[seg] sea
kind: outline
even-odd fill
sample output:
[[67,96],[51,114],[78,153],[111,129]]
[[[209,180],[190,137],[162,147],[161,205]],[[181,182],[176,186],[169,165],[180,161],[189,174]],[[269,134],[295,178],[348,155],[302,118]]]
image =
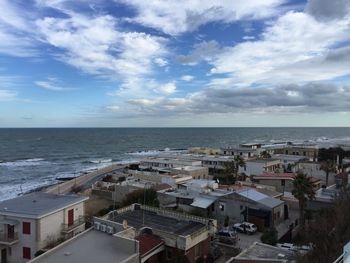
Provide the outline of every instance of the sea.
[[155,155],[163,151],[181,151],[190,147],[219,147],[234,146],[241,143],[254,142],[268,143],[285,141],[304,142],[316,142],[322,147],[335,146],[339,144],[350,144],[350,128],[46,128],[33,128],[29,129],[15,128],[2,128],[0,132],[0,200],[5,200],[41,187],[57,183],[57,178],[78,176],[93,170],[116,163],[130,163],[149,156]]

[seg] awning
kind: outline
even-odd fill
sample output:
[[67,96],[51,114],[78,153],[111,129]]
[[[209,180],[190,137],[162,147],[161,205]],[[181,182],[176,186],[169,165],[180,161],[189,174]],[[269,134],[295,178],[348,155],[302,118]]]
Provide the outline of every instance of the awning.
[[19,221],[10,219],[0,219],[0,224],[2,224],[15,225],[19,224]]
[[194,200],[194,201],[191,205],[191,206],[201,208],[208,208],[211,204],[215,202],[215,199],[210,199],[198,197],[197,196]]

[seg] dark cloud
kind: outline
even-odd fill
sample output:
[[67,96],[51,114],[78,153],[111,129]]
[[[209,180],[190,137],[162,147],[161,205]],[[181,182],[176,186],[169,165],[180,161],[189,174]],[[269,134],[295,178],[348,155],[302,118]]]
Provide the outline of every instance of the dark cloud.
[[314,16],[316,19],[321,20],[326,20],[341,19],[350,14],[350,1],[348,0],[309,0],[306,6],[305,11]]
[[[227,111],[247,111],[259,109],[280,108],[288,108],[289,111],[297,111],[301,108],[316,111],[349,111],[350,107],[350,87],[339,87],[334,84],[311,83],[303,85],[287,85],[270,88],[261,88],[217,89],[208,89],[202,92],[193,103],[193,108],[202,111],[214,111],[220,109]],[[219,112],[225,112],[221,110]]]
[[137,100],[128,102],[138,110],[147,115],[159,115],[188,114],[227,113],[250,112],[262,111],[277,112],[349,112],[350,106],[350,86],[338,86],[334,84],[320,83],[309,83],[304,85],[298,85],[294,84],[272,87],[246,88],[217,89],[209,88],[182,99],[169,99],[165,98],[161,100],[146,103],[142,100]]

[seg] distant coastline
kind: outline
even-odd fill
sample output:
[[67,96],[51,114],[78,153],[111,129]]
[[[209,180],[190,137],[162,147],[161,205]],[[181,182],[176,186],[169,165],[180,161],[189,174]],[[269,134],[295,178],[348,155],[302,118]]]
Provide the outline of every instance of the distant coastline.
[[51,128],[47,129],[41,128],[16,128],[12,129],[0,128],[0,182],[1,186],[0,193],[0,200],[11,198],[23,193],[58,183],[56,177],[71,177],[80,176],[87,172],[117,163],[122,164],[140,160],[146,156],[154,155],[162,151],[173,150],[181,150],[196,146],[215,147],[231,146],[246,142],[306,141],[315,142],[325,146],[329,145],[350,144],[350,128],[267,128],[263,128]]

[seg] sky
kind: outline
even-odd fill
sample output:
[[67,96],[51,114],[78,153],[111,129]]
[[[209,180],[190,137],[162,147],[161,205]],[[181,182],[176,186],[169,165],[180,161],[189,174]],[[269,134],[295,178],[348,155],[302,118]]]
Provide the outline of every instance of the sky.
[[228,127],[287,126],[350,126],[350,0],[311,0],[305,1],[275,0],[103,0],[0,0],[0,127]]

